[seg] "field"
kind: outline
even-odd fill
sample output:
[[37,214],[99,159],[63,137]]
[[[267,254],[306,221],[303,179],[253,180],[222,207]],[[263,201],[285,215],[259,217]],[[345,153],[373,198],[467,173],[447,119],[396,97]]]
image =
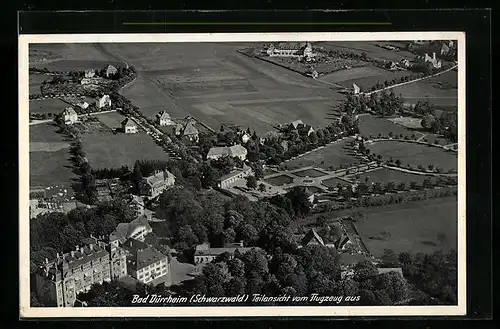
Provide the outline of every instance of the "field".
[[132,167],[136,160],[168,160],[168,155],[159,146],[154,143],[150,136],[144,133],[131,134],[117,133],[118,134],[93,132],[94,133],[83,134],[82,137],[83,148],[92,167],[96,169],[103,168],[116,168],[124,165]]
[[[420,252],[431,253],[437,250],[443,250],[456,249],[457,237],[457,224],[458,218],[456,197],[447,197],[387,206],[369,208],[366,212],[366,220],[356,223],[357,228],[370,252],[376,256],[380,256],[386,248],[392,249],[397,253],[408,251],[415,253]],[[391,235],[387,240],[377,240],[385,230]],[[440,241],[438,238],[438,234],[444,234],[446,238]]]
[[32,113],[59,113],[63,112],[65,108],[69,107],[70,105],[57,98],[48,98],[50,99],[33,100],[29,101],[29,111]]
[[[428,99],[431,104],[441,106],[457,106],[458,102],[458,94],[457,89],[452,87],[457,83],[455,79],[453,82],[453,75],[454,73],[456,78],[456,72],[450,71],[439,76],[396,87],[391,89],[395,94],[400,95],[408,102],[415,103],[418,101],[424,101]],[[442,82],[439,86],[438,82]]]
[[418,132],[412,131],[406,128],[395,123],[391,122],[384,118],[377,117],[372,115],[363,115],[359,117],[359,126],[360,134],[367,137],[370,136],[376,137],[379,133],[385,136],[391,131],[394,135],[398,135],[402,134],[409,137],[414,134],[419,138],[422,134]]
[[407,51],[403,51],[397,50],[393,51],[387,50],[377,46],[377,44],[393,44],[393,42],[367,41],[328,41],[324,42],[318,42],[314,44],[317,47],[322,47],[326,49],[339,50],[357,53],[365,52],[368,58],[382,60],[399,62],[403,58],[411,59],[416,56],[412,53]]
[[276,186],[280,186],[286,184],[292,183],[293,182],[293,178],[287,175],[282,175],[278,176],[266,179],[265,180],[269,183]]
[[182,118],[189,115],[215,129],[219,128],[221,124],[228,123],[250,128],[260,134],[272,131],[273,125],[300,119],[316,127],[325,127],[328,123],[327,117],[332,108],[343,96],[332,91],[328,85],[303,76],[299,74],[266,62],[240,54],[237,50],[250,45],[222,43],[199,43],[195,44],[103,44],[102,49],[108,54],[116,54],[139,69],[139,75],[135,82],[121,92],[135,103],[147,117],[153,118],[160,110],[166,110],[173,118]]
[[[410,182],[414,181],[420,184],[427,178],[430,176],[407,173],[396,170],[385,168],[384,168],[360,174],[359,181],[364,182],[367,177],[368,179],[368,184],[375,182],[379,182],[383,184],[388,182],[392,182],[396,184],[403,182],[408,186]],[[433,176],[429,178],[434,179]]]
[[[323,57],[314,63],[314,69],[320,74],[326,74],[337,71],[342,70],[347,66],[354,67],[359,67],[367,65],[367,63],[363,61],[352,59],[335,58],[327,57]],[[302,73],[310,73],[310,64],[298,61],[297,58],[277,57],[262,56],[263,60],[266,60]]]
[[40,88],[41,86],[42,82],[50,78],[49,76],[41,74],[29,74],[29,94],[40,94],[41,92]]
[[388,119],[388,120],[394,123],[398,124],[407,128],[417,130],[422,128],[421,122],[422,120],[421,118],[405,117],[396,117],[398,118],[394,118]]
[[323,185],[329,188],[336,188],[339,183],[342,185],[346,185],[350,184],[345,181],[337,178],[332,178],[322,181],[322,185]]
[[328,145],[322,148],[282,164],[281,167],[285,167],[289,170],[309,166],[313,166],[325,169],[329,169],[330,165],[336,168],[342,165],[352,165],[360,163],[360,160],[349,153],[349,150],[343,149],[347,146],[348,140],[344,140]]
[[109,112],[111,113],[98,114],[94,116],[99,120],[99,121],[112,130],[116,129],[117,128],[121,128],[121,123],[125,118],[124,116],[116,112]]
[[371,144],[369,147],[372,153],[379,154],[386,158],[392,157],[396,160],[399,159],[402,163],[403,166],[410,164],[413,166],[421,165],[427,167],[430,163],[446,171],[452,169],[457,169],[458,164],[457,155],[437,147],[429,146],[415,143],[411,143],[399,141],[381,141]]
[[306,170],[295,172],[294,171],[294,175],[301,177],[314,177],[312,178],[323,176],[326,174],[322,172],[315,169],[306,169]]
[[71,170],[71,164],[69,161],[69,143],[64,140],[63,136],[57,133],[58,127],[48,124],[31,125],[29,131],[30,151],[29,155],[30,165],[30,186],[50,186],[63,185],[70,191],[71,179],[77,177]]

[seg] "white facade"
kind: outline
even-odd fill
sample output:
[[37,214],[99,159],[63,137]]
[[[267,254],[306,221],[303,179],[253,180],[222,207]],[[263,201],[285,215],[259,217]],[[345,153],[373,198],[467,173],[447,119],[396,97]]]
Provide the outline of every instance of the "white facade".
[[65,124],[70,125],[76,123],[78,119],[78,116],[74,109],[70,107],[66,109],[65,109],[63,113],[63,116]]
[[109,96],[110,95],[105,95],[96,100],[96,107],[100,109],[104,107],[108,107],[111,106],[111,100]]
[[139,281],[145,284],[149,283],[154,280],[164,276],[169,273],[169,266],[167,257],[146,267],[142,268],[131,274]]

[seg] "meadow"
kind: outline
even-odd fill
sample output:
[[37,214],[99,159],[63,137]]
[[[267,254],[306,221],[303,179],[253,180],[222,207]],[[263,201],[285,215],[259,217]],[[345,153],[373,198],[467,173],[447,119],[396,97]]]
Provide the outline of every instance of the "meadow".
[[458,162],[456,153],[449,152],[438,147],[393,140],[394,141],[379,141],[368,146],[371,152],[381,156],[388,160],[390,156],[395,160],[399,159],[402,163],[403,167],[409,164],[415,167],[419,165],[426,167],[431,164],[432,164],[446,171],[453,169],[457,170]]
[[61,100],[57,98],[47,98],[49,99],[31,100],[29,102],[29,109],[30,113],[63,113],[64,109],[70,106],[70,105]]

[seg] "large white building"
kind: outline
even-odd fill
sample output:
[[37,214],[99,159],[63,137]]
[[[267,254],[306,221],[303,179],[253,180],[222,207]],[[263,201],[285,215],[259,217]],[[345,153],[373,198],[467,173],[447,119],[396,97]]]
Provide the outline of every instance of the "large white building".
[[70,125],[71,125],[77,122],[78,120],[78,116],[76,112],[72,107],[69,107],[65,109],[62,114],[65,124]]
[[228,174],[221,177],[217,182],[217,184],[219,188],[226,188],[231,186],[237,181],[244,178],[249,176],[252,175],[252,169],[246,165],[242,168],[237,168],[232,171]]
[[161,126],[167,126],[174,125],[175,123],[167,112],[163,111],[161,111],[156,115],[156,119],[157,123]]
[[142,283],[147,284],[151,284],[168,274],[170,266],[167,256],[163,254],[155,248],[149,246],[145,243],[141,241],[133,239],[129,239],[120,246],[128,252],[127,259],[127,270],[128,274]]
[[171,186],[175,185],[175,176],[167,170],[163,171],[159,171],[147,177],[143,177],[139,184],[140,193],[151,198],[155,198],[163,193],[164,190]]
[[229,157],[234,158],[234,157],[238,158],[242,160],[245,160],[248,152],[247,151],[244,147],[238,144],[233,146],[227,147],[212,147],[209,151],[207,155],[207,159],[212,160],[216,160],[223,157]]
[[103,96],[96,99],[95,102],[95,106],[99,109],[106,107],[110,107],[111,105],[111,100],[109,95],[103,95]]

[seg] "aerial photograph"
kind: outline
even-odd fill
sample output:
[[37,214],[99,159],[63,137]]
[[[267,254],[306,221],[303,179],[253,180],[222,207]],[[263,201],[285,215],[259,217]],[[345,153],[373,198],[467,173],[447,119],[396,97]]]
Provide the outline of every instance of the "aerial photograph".
[[30,307],[270,306],[346,306],[457,305],[458,185],[458,73],[457,40],[357,41],[291,41],[267,42],[41,43],[29,44],[29,157]]

